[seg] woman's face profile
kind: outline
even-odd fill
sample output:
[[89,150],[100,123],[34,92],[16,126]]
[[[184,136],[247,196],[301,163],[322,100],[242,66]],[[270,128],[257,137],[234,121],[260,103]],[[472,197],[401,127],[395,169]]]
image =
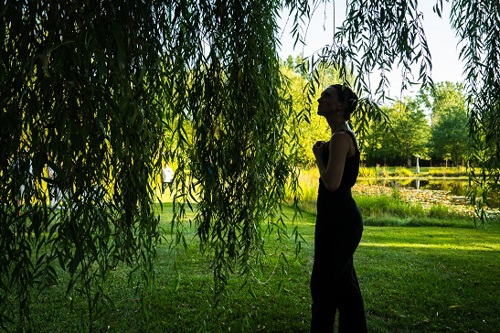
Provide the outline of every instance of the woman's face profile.
[[341,103],[339,102],[337,90],[333,87],[327,87],[322,93],[318,101],[318,109],[317,113],[324,116],[332,114],[338,113]]

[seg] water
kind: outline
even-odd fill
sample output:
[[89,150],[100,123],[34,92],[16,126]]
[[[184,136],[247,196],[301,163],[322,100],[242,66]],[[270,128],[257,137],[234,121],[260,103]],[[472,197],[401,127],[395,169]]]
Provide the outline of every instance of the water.
[[395,187],[410,188],[426,190],[443,190],[448,192],[452,195],[461,196],[466,196],[468,189],[468,180],[463,178],[459,179],[455,178],[426,179],[389,178],[385,178],[383,179],[358,179],[357,183],[368,185],[379,185],[389,187]]
[[[399,178],[390,178],[374,179],[358,178],[357,183],[365,185],[376,185],[389,187],[393,188],[394,187],[418,189],[425,190],[440,191],[444,191],[453,196],[467,196],[469,189],[469,182],[467,178],[459,178],[444,177],[440,178],[423,179]],[[488,201],[491,208],[500,209],[500,193],[490,193]]]

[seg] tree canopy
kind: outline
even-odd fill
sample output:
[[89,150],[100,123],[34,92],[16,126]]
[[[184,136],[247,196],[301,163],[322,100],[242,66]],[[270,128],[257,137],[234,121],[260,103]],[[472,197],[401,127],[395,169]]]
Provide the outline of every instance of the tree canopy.
[[[288,181],[296,182],[294,165],[297,157],[295,128],[286,121],[294,115],[279,71],[277,17],[285,9],[293,19],[295,37],[300,40],[300,25],[306,24],[311,12],[309,1],[221,1],[134,1],[126,0],[43,2],[5,0],[0,7],[0,102],[1,106],[0,185],[0,291],[0,327],[16,313],[20,327],[29,329],[29,305],[38,289],[57,283],[58,270],[70,273],[69,290],[76,286],[93,302],[101,299],[104,292],[100,287],[110,269],[123,262],[136,268],[148,282],[154,260],[154,244],[162,237],[154,211],[156,179],[164,159],[177,163],[172,229],[179,230],[186,209],[198,202],[198,235],[211,260],[217,282],[225,282],[230,272],[249,272],[264,254],[261,233],[272,229],[285,232],[278,213]],[[356,119],[360,132],[382,115],[374,103],[384,98],[388,82],[384,73],[400,65],[404,87],[414,82],[431,85],[432,58],[427,44],[417,0],[353,0],[348,3],[347,17],[338,30],[333,43],[311,58],[307,69],[309,105],[320,81],[314,67],[331,65],[339,75],[339,81],[353,86],[364,97]],[[461,41],[461,57],[466,64],[466,92],[469,105],[469,129],[475,148],[470,161],[479,168],[474,173],[484,196],[498,190],[500,145],[499,120],[499,21],[500,3],[496,0],[469,1],[454,0],[449,18]],[[46,186],[54,184],[64,192],[64,209],[57,212],[48,205]],[[372,88],[370,73],[380,71],[380,82]],[[58,177],[49,180],[45,166],[54,168]],[[443,0],[435,0],[435,12],[441,16]],[[12,293],[16,295],[17,311],[10,306]],[[32,163],[19,163],[26,157]]]
[[467,112],[465,95],[463,89],[463,85],[449,82],[437,83],[432,89],[428,88],[422,90],[419,95],[418,98],[424,106],[431,110],[431,138],[429,148],[430,152],[429,154],[433,161],[438,162],[445,160],[446,164],[450,161],[456,165],[464,165],[469,153],[469,145],[467,129]]

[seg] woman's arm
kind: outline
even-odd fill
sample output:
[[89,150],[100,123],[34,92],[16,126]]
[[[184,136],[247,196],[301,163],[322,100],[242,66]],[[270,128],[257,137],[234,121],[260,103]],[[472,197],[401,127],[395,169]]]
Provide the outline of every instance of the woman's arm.
[[[344,132],[336,132],[331,138],[330,143],[327,148],[325,143],[318,142],[313,148],[313,151],[316,157],[316,161],[320,174],[320,176],[325,186],[329,191],[333,192],[338,189],[341,182],[346,159],[350,150],[352,141],[348,133]],[[323,149],[329,149],[329,157],[327,165],[322,158],[322,153]]]

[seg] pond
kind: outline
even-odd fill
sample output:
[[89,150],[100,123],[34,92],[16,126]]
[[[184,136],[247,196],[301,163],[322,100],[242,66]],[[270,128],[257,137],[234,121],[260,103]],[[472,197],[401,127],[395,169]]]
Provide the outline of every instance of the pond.
[[[465,178],[440,177],[442,178],[428,178],[424,179],[412,178],[358,178],[357,183],[365,185],[376,185],[389,187],[393,188],[394,187],[409,188],[427,190],[432,190],[436,191],[441,190],[448,192],[451,196],[467,196],[469,188],[469,180]],[[500,194],[490,196],[490,204],[492,208],[500,208]]]
[[468,179],[464,178],[443,178],[445,177],[437,179],[396,178],[385,178],[381,179],[365,178],[358,178],[358,183],[366,185],[379,185],[389,187],[398,187],[431,190],[443,190],[448,192],[452,195],[463,196],[467,196],[468,186]]

